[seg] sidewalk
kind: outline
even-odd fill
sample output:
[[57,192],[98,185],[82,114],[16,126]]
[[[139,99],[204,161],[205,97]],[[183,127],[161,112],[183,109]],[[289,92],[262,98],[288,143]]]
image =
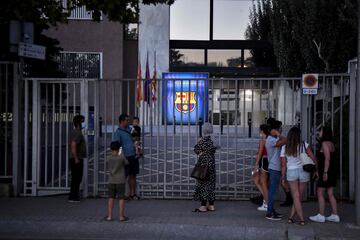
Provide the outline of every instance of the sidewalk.
[[[67,203],[65,195],[60,197],[32,198],[0,198],[0,239],[99,239],[103,240],[126,239],[222,239],[348,239],[360,239],[360,229],[353,226],[355,218],[355,208],[353,204],[340,203],[339,206],[342,222],[338,224],[334,223],[321,224],[309,222],[306,226],[302,227],[296,224],[290,225],[285,222],[290,208],[277,208],[277,210],[285,215],[284,220],[280,221],[269,221],[264,218],[264,213],[256,210],[256,206],[247,201],[222,201],[216,202],[217,212],[195,213],[190,211],[197,206],[194,201],[178,200],[144,200],[127,202],[126,208],[126,215],[131,219],[123,224],[117,221],[111,222],[106,222],[101,219],[105,216],[106,206],[106,199],[87,199],[80,203],[74,204]],[[317,202],[304,203],[306,217],[316,212]]]

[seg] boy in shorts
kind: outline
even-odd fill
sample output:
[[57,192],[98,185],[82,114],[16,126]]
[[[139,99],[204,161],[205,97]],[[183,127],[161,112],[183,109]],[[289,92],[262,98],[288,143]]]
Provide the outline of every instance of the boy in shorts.
[[114,199],[117,198],[119,199],[119,219],[121,222],[129,220],[124,214],[125,206],[125,185],[126,181],[125,172],[125,165],[129,164],[128,160],[125,158],[123,154],[119,153],[120,147],[120,143],[117,141],[113,141],[110,146],[111,150],[111,154],[107,160],[107,168],[109,176],[108,185],[108,191],[109,195],[108,204],[108,213],[104,220],[109,221],[113,221],[112,212],[114,204]]

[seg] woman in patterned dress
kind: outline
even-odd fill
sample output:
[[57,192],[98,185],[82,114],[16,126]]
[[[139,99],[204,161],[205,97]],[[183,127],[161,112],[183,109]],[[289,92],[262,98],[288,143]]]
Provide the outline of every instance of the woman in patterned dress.
[[217,147],[215,147],[210,135],[213,133],[213,126],[209,123],[205,123],[203,127],[203,136],[194,147],[194,151],[198,156],[198,164],[208,166],[207,176],[205,180],[197,180],[195,190],[194,201],[201,201],[201,206],[193,211],[198,212],[215,211],[214,203],[215,199],[216,170],[215,167],[215,154]]

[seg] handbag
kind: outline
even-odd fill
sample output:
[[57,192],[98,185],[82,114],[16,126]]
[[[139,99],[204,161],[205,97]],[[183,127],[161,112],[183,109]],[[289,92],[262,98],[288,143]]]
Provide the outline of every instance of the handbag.
[[[306,152],[307,148],[306,150],[305,142],[303,142],[303,147],[300,154],[300,158],[302,162],[302,166],[304,171],[311,173],[313,173],[315,170],[316,169],[314,161],[310,158]],[[303,149],[305,150],[303,153]]]
[[198,163],[197,163],[194,168],[191,174],[191,177],[198,180],[205,180],[207,178],[208,166],[206,165],[202,165]]

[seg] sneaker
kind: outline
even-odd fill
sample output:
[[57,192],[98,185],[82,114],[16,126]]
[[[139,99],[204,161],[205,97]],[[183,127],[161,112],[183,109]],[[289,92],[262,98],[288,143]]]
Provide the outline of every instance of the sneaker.
[[283,215],[279,213],[274,210],[273,211],[273,215],[274,215],[281,218],[283,217]]
[[267,213],[265,218],[269,220],[271,220],[278,221],[282,219],[282,218],[274,214]]
[[310,220],[315,222],[324,223],[325,221],[325,217],[323,215],[319,214],[318,214],[314,216],[310,216],[309,218]]
[[267,211],[267,205],[268,204],[264,203],[256,209],[259,211]]
[[326,221],[335,222],[337,223],[340,222],[340,217],[339,216],[335,214],[331,214],[330,216],[326,217],[325,218]]

